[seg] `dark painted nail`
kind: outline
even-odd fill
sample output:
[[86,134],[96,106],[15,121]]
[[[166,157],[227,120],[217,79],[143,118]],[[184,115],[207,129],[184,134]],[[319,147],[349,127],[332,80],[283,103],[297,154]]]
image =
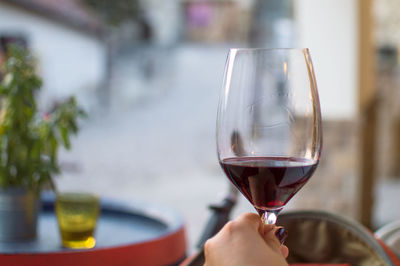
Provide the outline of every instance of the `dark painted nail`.
[[286,239],[288,235],[287,229],[286,231],[285,228],[281,227],[276,230],[275,235],[281,244],[283,244]]

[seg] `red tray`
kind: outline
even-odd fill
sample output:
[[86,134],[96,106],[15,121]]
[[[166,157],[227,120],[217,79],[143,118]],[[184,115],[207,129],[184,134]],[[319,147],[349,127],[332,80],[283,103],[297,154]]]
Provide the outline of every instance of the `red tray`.
[[68,266],[73,265],[111,265],[115,266],[124,265],[176,265],[186,257],[186,247],[185,230],[182,218],[176,213],[168,208],[155,206],[147,203],[134,202],[129,204],[107,200],[101,200],[101,212],[95,234],[96,242],[96,247],[88,250],[70,250],[62,247],[54,211],[54,199],[46,196],[43,201],[43,207],[39,219],[38,237],[35,241],[18,243],[0,243],[0,265],[6,265],[10,266],[17,265],[43,266],[48,265]]

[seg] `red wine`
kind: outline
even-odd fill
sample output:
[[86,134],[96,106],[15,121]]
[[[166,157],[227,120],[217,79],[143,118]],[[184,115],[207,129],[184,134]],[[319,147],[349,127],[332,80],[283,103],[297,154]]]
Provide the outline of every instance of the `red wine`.
[[238,157],[234,158],[229,158],[225,159],[220,163],[226,174],[231,181],[252,204],[257,210],[268,210],[281,209],[308,180],[312,175],[316,168],[318,163],[305,159],[281,157]]

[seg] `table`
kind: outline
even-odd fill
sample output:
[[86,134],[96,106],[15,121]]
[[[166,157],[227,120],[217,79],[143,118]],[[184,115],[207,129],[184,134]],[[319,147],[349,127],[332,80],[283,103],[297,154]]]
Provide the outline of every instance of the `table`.
[[30,242],[0,243],[0,265],[41,265],[88,265],[111,265],[115,266],[122,265],[172,265],[177,264],[186,257],[186,247],[185,230],[182,218],[174,211],[168,208],[154,205],[143,202],[132,202],[128,203],[107,199],[101,199],[101,212],[95,234],[96,242],[96,247],[88,250],[76,250],[66,249],[61,246],[61,240],[59,235],[56,217],[54,213],[54,196],[44,196],[42,210],[39,216],[38,235],[37,240]]

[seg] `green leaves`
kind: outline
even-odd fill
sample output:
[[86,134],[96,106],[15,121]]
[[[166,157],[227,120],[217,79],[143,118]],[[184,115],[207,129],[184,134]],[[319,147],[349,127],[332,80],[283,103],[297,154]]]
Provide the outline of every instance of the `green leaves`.
[[4,75],[0,83],[0,187],[15,186],[23,186],[35,189],[41,189],[43,185],[48,184],[53,187],[52,176],[60,171],[57,158],[57,154],[60,144],[66,148],[70,148],[70,136],[78,132],[77,118],[85,117],[83,110],[78,107],[76,100],[72,97],[57,106],[53,111],[42,116],[38,113],[35,92],[40,89],[42,82],[35,70],[36,63],[27,50],[10,45],[7,50],[7,59],[1,68],[0,73]]

